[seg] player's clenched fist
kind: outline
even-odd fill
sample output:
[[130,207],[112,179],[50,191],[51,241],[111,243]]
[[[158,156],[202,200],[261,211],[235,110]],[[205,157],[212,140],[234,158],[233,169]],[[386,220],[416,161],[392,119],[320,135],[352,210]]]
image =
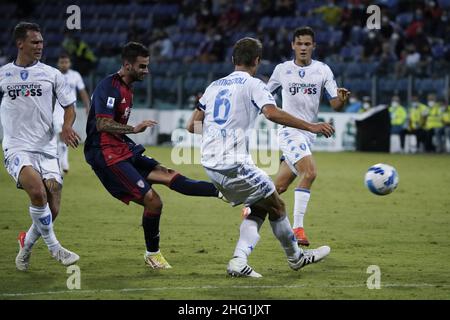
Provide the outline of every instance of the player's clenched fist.
[[338,88],[337,91],[338,96],[341,101],[345,102],[349,99],[351,92],[349,91],[345,88]]

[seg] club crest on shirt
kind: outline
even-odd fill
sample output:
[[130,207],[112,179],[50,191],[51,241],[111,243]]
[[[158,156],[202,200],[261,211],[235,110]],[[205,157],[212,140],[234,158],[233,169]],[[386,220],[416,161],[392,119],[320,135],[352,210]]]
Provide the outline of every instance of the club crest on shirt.
[[24,81],[27,79],[29,74],[27,70],[21,70],[20,73],[21,79]]
[[143,187],[145,186],[143,180],[139,180],[136,184],[141,188],[145,188]]
[[301,69],[300,71],[299,69],[299,75],[302,79],[305,75],[305,70]]

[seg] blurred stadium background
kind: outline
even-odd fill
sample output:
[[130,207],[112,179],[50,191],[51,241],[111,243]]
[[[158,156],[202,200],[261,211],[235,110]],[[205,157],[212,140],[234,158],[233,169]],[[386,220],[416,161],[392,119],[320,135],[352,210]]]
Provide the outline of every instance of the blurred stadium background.
[[[317,46],[313,58],[326,62],[331,68],[339,85],[352,90],[354,102],[348,105],[347,112],[362,110],[365,102],[373,106],[390,103],[393,96],[398,94],[401,105],[409,108],[413,94],[426,104],[428,94],[433,93],[442,105],[448,106],[450,63],[450,24],[448,20],[450,9],[450,0],[380,0],[376,1],[354,0],[349,1],[317,0],[232,1],[218,0],[121,1],[107,0],[51,1],[24,0],[19,3],[0,3],[3,18],[0,22],[0,66],[13,60],[17,52],[12,39],[13,28],[20,20],[31,21],[40,24],[45,41],[43,62],[55,66],[59,53],[69,52],[72,57],[73,68],[81,73],[90,95],[100,79],[118,70],[120,47],[128,41],[140,41],[151,49],[151,77],[135,85],[134,107],[148,111],[135,113],[138,119],[144,115],[167,121],[165,125],[138,141],[147,144],[160,144],[182,138],[173,136],[174,129],[184,127],[186,119],[198,96],[212,80],[227,75],[233,68],[230,59],[232,47],[235,41],[245,36],[258,37],[264,44],[263,62],[256,76],[267,81],[276,65],[293,57],[290,45],[293,30],[298,26],[309,25],[315,30]],[[337,130],[337,137],[349,140],[338,144],[346,146],[338,148],[330,147],[330,143],[317,143],[318,150],[354,150],[356,129],[352,118],[347,116],[345,122],[336,124],[346,129]],[[381,29],[370,30],[365,26],[369,15],[365,10],[373,3],[381,8]],[[72,14],[66,10],[72,4],[79,5],[81,16],[81,29],[67,30],[66,22]],[[333,112],[325,99],[320,106],[320,112]],[[76,123],[78,131],[84,132],[84,114]],[[271,124],[259,121],[259,129],[271,128]],[[329,120],[334,117],[327,113],[322,119]],[[450,136],[446,142],[450,151]],[[175,110],[186,112],[165,112]]]
[[[40,23],[45,41],[43,61],[54,66],[60,52],[72,46],[75,37],[80,40],[71,51],[74,61],[74,68],[82,73],[90,93],[99,79],[117,70],[120,64],[118,57],[120,46],[128,41],[137,40],[149,46],[152,52],[151,67],[152,76],[135,88],[135,107],[162,109],[183,109],[192,107],[192,97],[203,90],[211,80],[225,75],[231,71],[230,54],[233,43],[242,36],[258,37],[264,43],[264,61],[257,76],[267,80],[276,64],[292,58],[290,44],[292,31],[298,26],[309,25],[316,31],[317,48],[314,57],[329,64],[339,84],[350,89],[360,97],[369,96],[373,104],[389,103],[392,95],[398,94],[405,105],[413,93],[418,94],[422,100],[432,91],[442,99],[448,100],[450,48],[449,0],[402,1],[398,0],[373,1],[355,0],[350,1],[294,0],[259,1],[254,0],[236,1],[221,0],[147,1],[82,0],[74,1],[40,1],[26,0],[19,3],[1,3],[0,9],[2,13],[0,43],[1,52],[0,64],[11,61],[17,52],[11,36],[13,28],[18,21],[27,20]],[[367,16],[366,8],[373,3],[381,7],[381,30],[367,30],[366,25]],[[70,15],[65,11],[70,4],[77,4],[81,10],[81,30],[66,31],[66,21]],[[82,51],[84,45],[93,52],[85,51],[77,57],[76,50]],[[323,104],[323,111],[330,111]]]
[[[449,187],[448,155],[425,155],[407,156],[399,154],[348,152],[332,153],[315,153],[320,172],[307,223],[315,245],[329,242],[335,251],[325,263],[301,273],[290,273],[269,228],[264,226],[260,247],[252,257],[256,269],[267,275],[257,288],[248,278],[232,285],[225,276],[225,264],[235,244],[240,221],[238,211],[215,199],[202,200],[181,196],[166,188],[155,186],[165,201],[165,212],[162,224],[162,245],[166,256],[175,267],[170,273],[148,273],[141,260],[142,240],[139,208],[122,206],[105,192],[84,160],[81,147],[70,152],[72,168],[65,182],[61,217],[56,226],[62,240],[75,246],[82,257],[83,291],[66,291],[67,274],[52,265],[42,242],[33,254],[33,269],[28,273],[17,273],[13,261],[17,249],[15,239],[18,230],[29,224],[26,193],[13,190],[14,185],[5,170],[0,170],[0,195],[1,214],[0,277],[0,299],[128,298],[181,299],[449,299]],[[173,128],[183,128],[197,95],[212,80],[232,71],[230,56],[232,44],[242,36],[258,37],[264,43],[264,60],[257,76],[266,81],[276,64],[291,58],[291,33],[297,26],[310,25],[316,32],[317,47],[314,58],[329,63],[339,85],[349,88],[361,101],[364,97],[374,105],[389,104],[393,95],[399,95],[403,106],[409,107],[413,94],[426,104],[427,94],[433,93],[448,106],[450,59],[450,0],[418,1],[321,1],[266,0],[104,1],[89,0],[67,1],[24,1],[0,4],[0,66],[15,59],[16,49],[12,39],[12,30],[19,21],[32,21],[40,24],[45,42],[43,62],[55,66],[59,53],[68,50],[72,52],[73,68],[81,72],[90,95],[99,79],[120,69],[120,46],[131,40],[141,41],[151,49],[151,76],[135,86],[135,101],[130,124],[144,114],[160,121],[157,131],[134,136],[137,142],[152,144],[171,143],[186,139],[183,132]],[[397,167],[401,179],[398,191],[387,197],[374,197],[363,186],[363,176],[368,167],[378,162],[386,162]],[[334,113],[324,101],[320,116],[335,123],[341,146],[332,145],[333,139],[318,139],[314,150],[355,150],[355,125],[351,120],[355,113]],[[176,164],[170,148],[154,147],[148,151],[162,162],[194,178],[205,179],[205,174],[199,164]],[[383,290],[367,290],[367,265],[379,264],[383,272]],[[67,6],[77,4],[81,10],[81,30],[67,31]],[[368,30],[366,8],[372,4],[381,6],[381,30]],[[78,132],[83,134],[86,116],[81,108],[77,114]],[[283,196],[289,208],[293,203],[293,192],[286,192]],[[258,119],[258,128],[268,128],[269,124]],[[268,143],[263,136],[258,136],[258,144]]]

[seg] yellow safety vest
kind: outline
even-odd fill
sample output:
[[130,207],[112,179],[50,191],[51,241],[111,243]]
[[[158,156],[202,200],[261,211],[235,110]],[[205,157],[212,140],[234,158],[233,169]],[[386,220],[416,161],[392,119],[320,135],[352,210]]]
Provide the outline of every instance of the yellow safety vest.
[[76,56],[85,58],[87,60],[94,62],[97,60],[93,52],[92,51],[84,41],[80,41],[79,45],[75,52]]
[[391,106],[389,109],[390,114],[391,118],[391,125],[394,126],[401,126],[405,125],[407,117],[407,113],[405,108],[403,106],[399,105],[395,107]]
[[425,127],[428,131],[429,130],[437,128],[442,128],[443,126],[443,113],[439,104],[435,104],[429,109],[429,114],[427,118]]
[[442,121],[443,119],[444,125],[449,126],[450,126],[450,105],[448,105],[446,110],[443,114]]
[[420,103],[415,107],[410,107],[409,112],[409,128],[412,130],[416,130],[420,128],[423,128],[425,123],[425,116],[428,112],[428,107],[424,104]]

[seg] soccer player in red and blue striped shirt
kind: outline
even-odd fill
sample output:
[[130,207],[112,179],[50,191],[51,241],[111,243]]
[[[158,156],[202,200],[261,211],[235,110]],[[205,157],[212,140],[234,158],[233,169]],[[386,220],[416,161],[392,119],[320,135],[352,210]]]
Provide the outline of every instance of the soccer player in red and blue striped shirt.
[[159,251],[159,225],[162,208],[162,202],[158,194],[152,188],[152,184],[162,184],[182,194],[194,196],[219,197],[219,192],[212,183],[190,179],[169,168],[163,166],[153,158],[143,155],[145,150],[143,146],[135,143],[125,135],[141,133],[157,124],[154,120],[145,120],[134,126],[127,124],[133,104],[133,96],[132,83],[136,81],[142,81],[149,72],[148,67],[150,59],[148,49],[139,43],[131,42],[122,47],[122,68],[116,73],[108,76],[99,83],[93,93],[86,131],[87,135],[84,150],[86,160],[110,194],[127,204],[131,201],[142,205],[144,209],[142,222],[146,244],[145,263],[153,268],[160,269],[172,268]]

